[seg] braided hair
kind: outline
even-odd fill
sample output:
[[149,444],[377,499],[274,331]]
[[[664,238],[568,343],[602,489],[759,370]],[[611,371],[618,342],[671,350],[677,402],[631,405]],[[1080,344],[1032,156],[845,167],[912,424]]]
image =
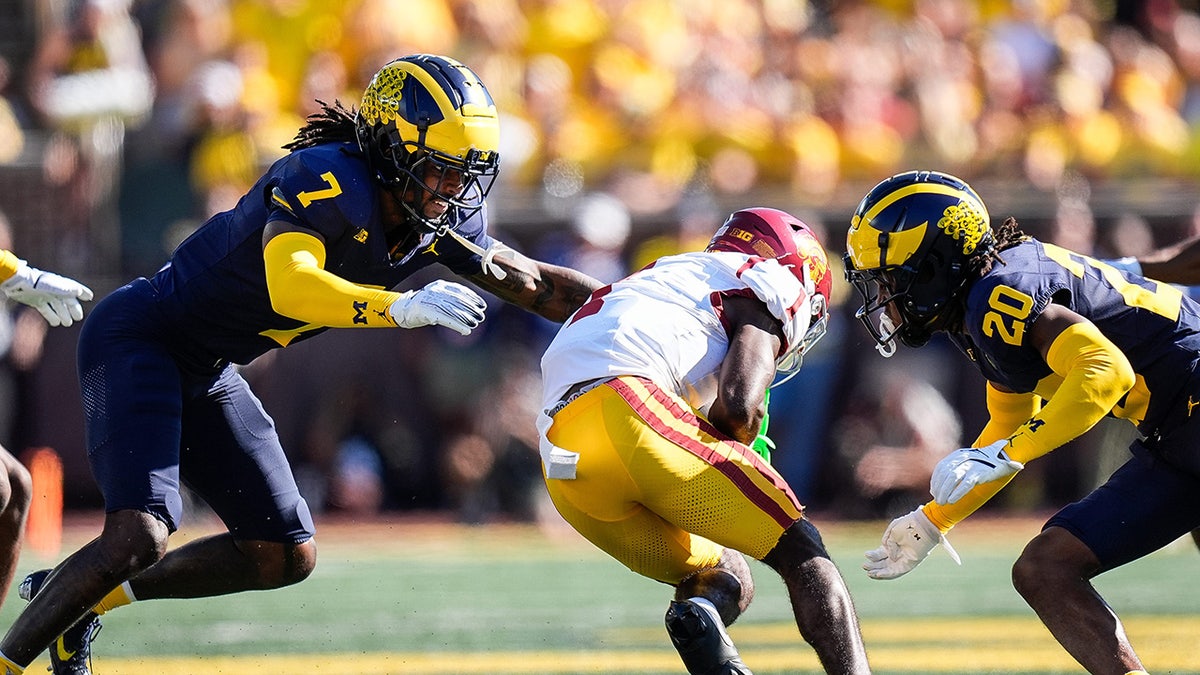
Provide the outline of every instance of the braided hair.
[[336,99],[331,106],[323,101],[317,100],[321,107],[320,111],[309,115],[304,126],[299,129],[293,140],[281,147],[290,152],[329,143],[357,142],[356,125],[356,110],[352,107],[347,109]]
[[994,242],[992,246],[978,251],[965,261],[967,279],[977,279],[987,273],[996,263],[1005,264],[1001,252],[1029,239],[1028,235],[1021,229],[1015,218],[1010,216],[1003,223],[994,233]]
[[[996,263],[1006,264],[1000,253],[1030,238],[1021,228],[1015,218],[1010,216],[993,232],[993,244],[979,249],[964,261],[964,276],[968,285],[988,273]],[[948,307],[938,329],[945,330],[953,336],[964,333],[963,321],[965,316],[966,291],[959,291],[957,300]]]

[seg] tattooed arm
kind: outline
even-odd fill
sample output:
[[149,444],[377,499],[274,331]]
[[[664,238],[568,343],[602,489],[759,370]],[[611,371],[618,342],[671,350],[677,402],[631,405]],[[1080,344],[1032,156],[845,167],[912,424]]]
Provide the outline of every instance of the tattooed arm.
[[562,323],[583,304],[594,290],[602,286],[601,282],[576,270],[535,260],[512,250],[507,250],[493,259],[508,273],[502,280],[484,272],[464,276],[469,280],[485,290],[512,304],[522,307],[549,320]]

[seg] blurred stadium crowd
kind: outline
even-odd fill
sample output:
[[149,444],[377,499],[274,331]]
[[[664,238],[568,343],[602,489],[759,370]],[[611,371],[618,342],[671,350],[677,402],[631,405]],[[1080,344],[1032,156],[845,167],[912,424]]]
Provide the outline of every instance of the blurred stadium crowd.
[[[232,206],[321,101],[355,104],[370,75],[394,56],[415,52],[450,54],[480,73],[502,112],[502,174],[491,205],[494,226],[530,252],[610,281],[662,254],[703,245],[728,210],[760,204],[790,210],[826,233],[832,257],[840,253],[846,218],[866,186],[903,169],[935,168],[968,178],[994,206],[1019,216],[1028,231],[1084,253],[1131,256],[1200,230],[1200,3],[1181,0],[849,0],[0,0],[6,18],[0,47],[0,201],[20,255],[106,290],[159,267],[175,243],[211,214]],[[278,426],[313,507],[361,513],[410,508],[453,508],[471,522],[498,517],[537,519],[543,506],[532,422],[539,389],[536,360],[555,327],[494,301],[486,328],[464,339],[445,331],[337,331],[261,359],[246,370]],[[983,416],[981,379],[947,346],[878,359],[849,314],[858,302],[840,292],[843,312],[798,377],[772,396],[776,461],[804,502],[848,516],[892,516],[922,499],[933,461],[972,437]],[[0,395],[13,422],[0,440],[16,448],[52,444],[68,463],[68,504],[96,504],[84,460],[73,363],[74,332],[36,337],[35,358],[16,336],[20,317],[10,309],[0,321],[0,345],[6,351]],[[1083,493],[1122,449],[1104,425],[1038,465],[1000,508],[1044,508]]]

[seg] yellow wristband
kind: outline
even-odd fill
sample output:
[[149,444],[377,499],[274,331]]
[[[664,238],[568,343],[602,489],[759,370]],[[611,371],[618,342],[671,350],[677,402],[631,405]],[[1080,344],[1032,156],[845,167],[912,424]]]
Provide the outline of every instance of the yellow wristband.
[[978,484],[959,500],[953,504],[940,505],[933,501],[929,502],[922,508],[926,515],[939,530],[944,533],[973,513],[1011,481],[1015,474],[999,480]]
[[4,281],[12,277],[19,268],[21,261],[15,254],[7,250],[0,250],[0,281]]

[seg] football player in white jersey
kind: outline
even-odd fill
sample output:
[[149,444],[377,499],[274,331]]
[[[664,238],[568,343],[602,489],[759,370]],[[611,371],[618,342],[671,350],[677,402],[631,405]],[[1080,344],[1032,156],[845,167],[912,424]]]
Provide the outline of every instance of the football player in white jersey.
[[676,588],[666,615],[667,632],[691,674],[750,673],[725,630],[750,604],[755,590],[745,554],[779,572],[787,588],[798,627],[829,673],[869,673],[869,666],[853,604],[843,579],[786,481],[751,447],[761,430],[767,390],[778,375],[796,372],[805,351],[825,333],[831,277],[825,251],[807,225],[783,211],[754,207],[731,214],[704,251],[664,257],[631,276],[598,290],[565,324],[542,357],[543,409],[538,422],[547,489],[561,515],[590,541],[635,572]]

